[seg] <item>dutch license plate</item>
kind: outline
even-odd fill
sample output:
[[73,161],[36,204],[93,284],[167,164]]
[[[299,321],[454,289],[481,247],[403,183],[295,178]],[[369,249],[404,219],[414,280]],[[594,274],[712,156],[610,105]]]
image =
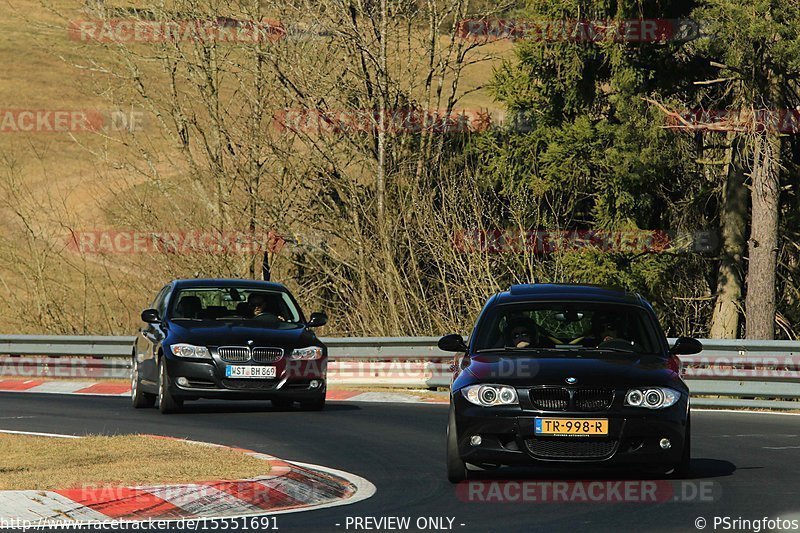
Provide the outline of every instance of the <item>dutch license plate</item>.
[[272,366],[226,366],[226,378],[248,378],[253,379],[276,378],[276,367]]
[[536,418],[534,424],[535,435],[550,435],[591,436],[598,435],[603,436],[608,435],[608,419],[581,419],[559,418]]

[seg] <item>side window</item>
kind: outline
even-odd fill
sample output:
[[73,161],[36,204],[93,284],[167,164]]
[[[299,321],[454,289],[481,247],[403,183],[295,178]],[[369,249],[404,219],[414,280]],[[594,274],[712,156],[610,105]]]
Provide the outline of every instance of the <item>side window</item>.
[[172,287],[168,286],[162,300],[157,308],[160,317],[166,317],[167,311],[167,304],[170,298],[172,291]]
[[152,308],[157,310],[161,318],[163,318],[165,313],[165,304],[167,300],[167,295],[171,286],[169,285],[163,287],[156,297],[152,304]]

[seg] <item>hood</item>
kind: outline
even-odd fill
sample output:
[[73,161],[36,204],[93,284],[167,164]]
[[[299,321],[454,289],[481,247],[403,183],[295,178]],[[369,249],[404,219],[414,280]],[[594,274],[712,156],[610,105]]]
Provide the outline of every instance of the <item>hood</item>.
[[271,324],[251,324],[241,321],[170,321],[168,337],[166,343],[170,344],[180,342],[210,347],[225,346],[246,346],[249,340],[256,346],[279,347],[291,348],[308,346],[313,344],[324,347],[312,331],[301,325],[280,324],[278,328]]
[[453,386],[458,388],[475,383],[496,383],[517,386],[554,385],[568,385],[565,378],[573,378],[577,380],[573,385],[584,386],[622,387],[649,385],[659,386],[674,385],[680,377],[668,367],[668,361],[664,358],[656,355],[616,354],[571,354],[560,356],[534,356],[495,354],[484,354],[466,358],[463,367],[465,371],[460,374]]

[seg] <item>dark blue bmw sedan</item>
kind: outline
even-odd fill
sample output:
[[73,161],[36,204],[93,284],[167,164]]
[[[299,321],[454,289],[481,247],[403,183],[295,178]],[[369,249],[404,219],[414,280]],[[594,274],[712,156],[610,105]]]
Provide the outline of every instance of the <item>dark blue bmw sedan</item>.
[[315,334],[314,329],[328,322],[325,313],[313,313],[307,321],[290,290],[279,283],[243,280],[193,279],[173,281],[162,288],[149,309],[142,312],[142,324],[133,347],[131,391],[133,406],[137,408],[157,406],[163,414],[180,410],[184,401],[204,398],[254,400],[271,400],[275,407],[287,409],[297,402],[305,410],[324,409],[326,393],[327,348]]

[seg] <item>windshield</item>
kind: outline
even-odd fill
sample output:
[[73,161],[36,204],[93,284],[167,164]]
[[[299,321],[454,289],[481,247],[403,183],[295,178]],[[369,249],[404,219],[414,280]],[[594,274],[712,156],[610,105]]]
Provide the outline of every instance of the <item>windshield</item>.
[[528,303],[499,306],[482,320],[478,327],[475,342],[475,351],[524,351],[538,349],[569,351],[603,350],[611,352],[654,353],[659,352],[656,330],[649,315],[642,308],[617,304],[579,303]]
[[233,320],[256,321],[278,324],[282,323],[293,324],[302,322],[298,308],[287,293],[280,291],[258,290],[247,288],[223,287],[194,287],[180,290],[173,299],[170,316],[174,320]]

